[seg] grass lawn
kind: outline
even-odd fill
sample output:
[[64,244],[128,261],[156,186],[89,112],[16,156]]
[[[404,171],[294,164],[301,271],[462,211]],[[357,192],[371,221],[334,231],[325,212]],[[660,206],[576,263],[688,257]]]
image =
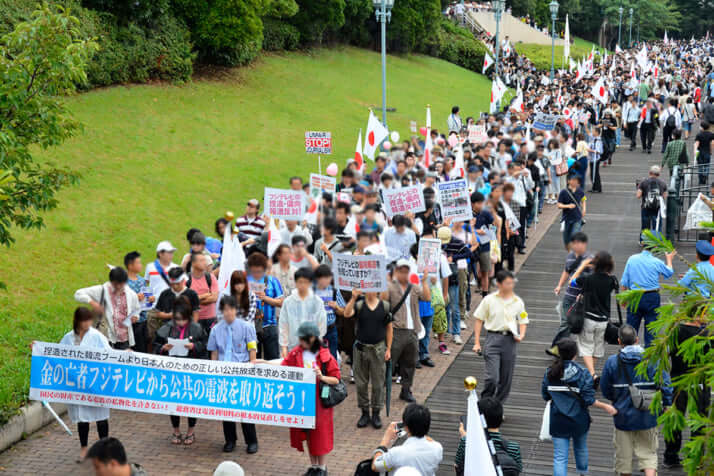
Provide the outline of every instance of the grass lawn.
[[[85,125],[85,133],[60,147],[41,152],[40,156],[72,166],[84,175],[79,186],[61,192],[59,208],[46,215],[46,229],[40,232],[16,232],[17,244],[1,251],[0,276],[9,288],[0,294],[0,318],[4,324],[0,336],[0,424],[24,403],[28,395],[29,343],[34,340],[56,341],[71,328],[75,289],[105,281],[108,263],[119,265],[125,252],[137,250],[143,254],[145,264],[153,258],[156,242],[169,238],[178,248],[177,261],[186,250],[185,232],[194,225],[213,235],[213,222],[228,209],[240,215],[248,198],[263,198],[263,186],[286,188],[291,175],[306,177],[319,169],[317,157],[304,152],[305,130],[332,131],[334,155],[323,158],[323,169],[333,160],[343,167],[345,159],[353,156],[358,130],[366,127],[369,106],[381,105],[381,71],[379,54],[365,50],[343,48],[264,57],[252,66],[227,73],[219,79],[202,79],[183,86],[153,85],[117,87],[89,92],[69,99],[70,108]],[[388,57],[388,106],[398,110],[388,115],[388,125],[408,139],[410,119],[424,125],[426,104],[432,105],[433,128],[444,129],[451,106],[458,103],[466,115],[487,109],[491,84],[484,77],[441,60],[420,56]]]
[[[551,45],[529,44],[516,44],[515,47],[518,53],[526,55],[536,66],[540,70],[549,70],[551,61]],[[589,54],[594,46],[596,50],[604,51],[595,44],[577,37],[573,37],[574,41],[570,49],[570,55],[574,60],[578,60]],[[555,46],[555,68],[567,68],[568,65],[563,56],[563,46]]]

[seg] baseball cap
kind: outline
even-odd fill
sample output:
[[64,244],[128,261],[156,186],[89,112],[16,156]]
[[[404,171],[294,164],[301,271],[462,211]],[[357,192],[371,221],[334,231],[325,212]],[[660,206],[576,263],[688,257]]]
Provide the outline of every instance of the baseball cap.
[[410,263],[407,259],[401,258],[396,262],[395,268],[405,267],[410,268]]
[[260,204],[259,200],[254,198],[255,199],[250,199],[247,203],[247,205],[253,206],[257,208],[261,207],[260,206]]
[[700,240],[696,242],[696,251],[700,254],[706,256],[714,256],[714,246],[706,240]]
[[298,338],[306,338],[312,336],[318,337],[320,334],[318,327],[314,322],[310,321],[306,321],[301,323],[297,331]]
[[176,251],[176,248],[169,242],[171,241],[161,241],[157,246],[156,251],[157,253],[162,252],[169,251],[167,252],[172,252]]

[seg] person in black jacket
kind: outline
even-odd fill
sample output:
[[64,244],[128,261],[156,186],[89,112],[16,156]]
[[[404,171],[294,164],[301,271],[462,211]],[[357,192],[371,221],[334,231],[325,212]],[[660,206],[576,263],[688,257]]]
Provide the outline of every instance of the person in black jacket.
[[[188,339],[188,343],[184,345],[188,350],[187,358],[205,358],[207,338],[200,324],[191,321],[193,308],[187,297],[181,296],[174,302],[173,319],[163,326],[157,331],[153,344],[154,354],[168,355],[173,346],[168,343],[168,339]],[[176,415],[170,415],[173,432],[171,442],[176,445],[183,444],[188,447],[193,444],[195,440],[194,430],[196,423],[196,418],[188,417],[188,430],[184,437],[180,432],[180,417]]]

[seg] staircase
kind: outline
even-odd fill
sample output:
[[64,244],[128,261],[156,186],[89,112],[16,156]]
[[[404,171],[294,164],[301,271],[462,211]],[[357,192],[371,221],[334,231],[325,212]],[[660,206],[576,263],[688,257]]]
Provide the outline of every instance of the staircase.
[[[547,45],[551,45],[551,37],[531,27],[508,13],[504,12],[501,18],[499,36],[501,40],[506,36],[508,36],[512,44],[523,43]],[[477,24],[490,35],[494,35],[496,31],[496,24],[493,11],[469,11],[466,16]],[[556,39],[555,44],[560,46],[564,43],[562,39]]]

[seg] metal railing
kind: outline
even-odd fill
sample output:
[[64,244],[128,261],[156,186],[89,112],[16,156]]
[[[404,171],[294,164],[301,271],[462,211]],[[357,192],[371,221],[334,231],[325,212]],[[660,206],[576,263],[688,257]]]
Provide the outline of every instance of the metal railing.
[[[707,164],[702,166],[698,165],[678,166],[674,172],[675,177],[670,183],[670,188],[667,208],[668,224],[668,238],[675,236],[677,241],[684,242],[694,242],[699,239],[699,235],[707,231],[695,229],[684,230],[687,217],[687,212],[691,206],[697,199],[700,193],[708,196],[710,192],[709,184],[714,183],[714,169]],[[670,215],[675,220],[669,220]],[[676,207],[673,211],[672,207]]]

